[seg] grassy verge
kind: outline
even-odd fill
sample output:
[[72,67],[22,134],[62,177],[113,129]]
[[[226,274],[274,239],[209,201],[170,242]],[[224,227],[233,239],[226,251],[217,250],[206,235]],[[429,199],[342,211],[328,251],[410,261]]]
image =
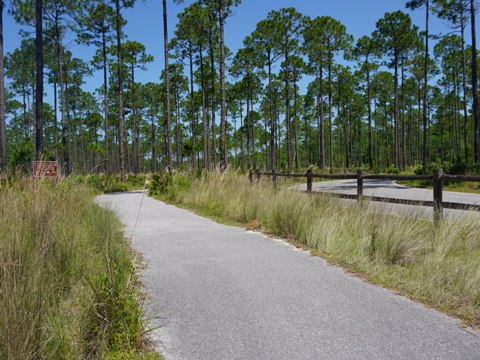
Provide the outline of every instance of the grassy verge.
[[478,218],[465,218],[443,223],[438,229],[432,223],[419,216],[405,217],[381,215],[367,211],[368,204],[349,207],[340,206],[337,199],[319,195],[309,195],[290,191],[280,183],[276,191],[266,181],[253,186],[249,183],[246,175],[239,176],[233,173],[207,174],[191,180],[184,174],[172,176],[164,175],[153,179],[148,186],[152,195],[224,222],[242,224],[248,228],[261,229],[265,232],[282,237],[307,248],[331,261],[363,276],[370,281],[395,289],[404,294],[459,317],[472,326],[480,326],[480,235]]
[[45,182],[33,190],[31,182],[23,180],[3,181],[0,186],[0,359],[74,359],[81,358],[124,359],[159,358],[154,354],[142,354],[142,338],[145,328],[131,253],[121,230],[121,225],[114,215],[94,204],[92,189],[67,179],[56,186]]

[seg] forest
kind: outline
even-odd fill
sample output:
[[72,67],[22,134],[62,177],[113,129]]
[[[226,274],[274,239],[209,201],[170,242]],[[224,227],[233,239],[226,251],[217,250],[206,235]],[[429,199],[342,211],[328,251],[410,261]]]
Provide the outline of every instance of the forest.
[[[136,0],[0,0],[0,108],[1,168],[11,170],[28,169],[32,160],[58,160],[64,174],[100,172],[125,174],[177,169],[250,168],[297,170],[314,165],[323,171],[358,168],[392,172],[410,169],[423,174],[435,166],[458,172],[480,172],[480,137],[475,16],[477,3],[473,0],[405,0],[405,8],[384,14],[371,34],[354,39],[340,19],[314,14],[309,17],[292,7],[270,11],[243,40],[243,47],[234,52],[229,49],[224,30],[236,8],[242,6],[241,0],[201,0],[189,2],[177,19],[168,18],[169,6],[178,6],[184,1],[163,2],[163,32],[165,66],[160,78],[142,84],[135,77],[154,59],[144,45],[127,37],[123,12],[138,5]],[[21,42],[15,50],[3,55],[3,15],[5,11],[24,29]],[[95,56],[89,61],[76,56],[71,38],[76,43],[96,48]],[[451,31],[445,35],[429,32],[429,20],[434,16],[447,23]],[[101,72],[103,81],[94,92],[85,90],[86,80],[95,72]],[[414,24],[406,9],[422,12],[425,23]],[[44,93],[47,86],[53,88],[52,103],[45,102]],[[167,21],[175,22],[174,34],[167,32]],[[299,84],[306,79],[309,85],[304,89]]]

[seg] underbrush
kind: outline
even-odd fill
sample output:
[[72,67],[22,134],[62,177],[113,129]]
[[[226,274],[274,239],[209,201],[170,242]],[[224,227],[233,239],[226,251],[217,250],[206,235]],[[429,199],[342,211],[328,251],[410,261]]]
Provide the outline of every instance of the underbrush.
[[78,175],[69,177],[69,181],[74,181],[79,184],[84,184],[94,189],[100,193],[106,193],[123,192],[133,190],[143,189],[147,178],[147,174],[131,174],[127,175],[125,181],[121,181],[121,178],[119,174],[90,174],[88,175]]
[[[258,184],[251,184],[246,176],[227,171],[226,173],[207,173],[199,177],[185,180],[185,175],[174,175],[165,183],[150,183],[150,192],[160,198],[228,223],[233,222],[277,236],[306,247],[330,260],[364,276],[371,281],[393,288],[413,298],[420,300],[461,318],[471,325],[480,325],[480,235],[478,218],[470,217],[444,222],[438,227],[420,215],[396,216],[381,214],[370,209],[368,203],[346,206],[341,204],[338,199],[326,195],[301,193],[290,190],[279,182],[276,191],[270,181],[263,181]],[[182,186],[173,186],[178,176]]]
[[183,173],[179,173],[171,174],[167,172],[152,175],[150,179],[147,184],[147,188],[151,196],[162,196],[165,200],[172,201],[176,200],[176,195],[190,189],[191,184],[191,180],[190,176]]
[[56,185],[47,181],[33,188],[31,181],[26,179],[14,179],[2,182],[0,189],[0,359],[62,359],[97,358],[134,359],[141,358],[140,351],[145,326],[130,251],[121,231],[122,227],[114,214],[101,208],[93,203],[93,190],[73,179],[68,179]]

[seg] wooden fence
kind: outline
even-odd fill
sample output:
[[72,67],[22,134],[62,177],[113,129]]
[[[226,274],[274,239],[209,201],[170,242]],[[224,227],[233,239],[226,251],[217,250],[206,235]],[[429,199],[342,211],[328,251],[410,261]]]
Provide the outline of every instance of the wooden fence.
[[[352,194],[328,193],[333,196],[361,201],[364,200],[408,205],[412,205],[433,207],[433,216],[436,223],[443,219],[443,209],[472,210],[480,211],[480,204],[470,204],[446,202],[443,201],[443,181],[454,181],[458,182],[463,181],[480,182],[480,176],[454,175],[444,174],[441,169],[435,169],[432,175],[401,175],[379,174],[365,174],[362,170],[358,170],[356,174],[316,174],[310,169],[303,174],[297,173],[278,173],[274,170],[270,172],[265,172],[257,169],[249,171],[249,176],[250,182],[260,181],[262,176],[270,176],[275,185],[279,177],[292,178],[306,178],[307,188],[306,192],[312,193],[312,184],[314,179],[329,179],[333,180],[344,179],[356,179],[356,195]],[[375,196],[364,196],[364,180],[393,180],[397,181],[404,180],[410,180],[433,181],[433,201],[403,199]]]

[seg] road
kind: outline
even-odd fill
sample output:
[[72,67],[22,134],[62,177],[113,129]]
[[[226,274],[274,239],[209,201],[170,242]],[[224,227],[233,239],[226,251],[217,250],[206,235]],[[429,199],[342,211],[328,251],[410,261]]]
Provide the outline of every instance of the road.
[[101,195],[96,201],[116,212],[126,226],[126,235],[131,236],[134,247],[142,253],[146,264],[141,276],[147,290],[147,308],[153,326],[160,326],[154,333],[158,348],[168,360],[264,359],[281,360],[324,359],[328,360],[395,359],[480,359],[480,333],[462,328],[459,321],[382,288],[366,283],[321,259],[281,241],[236,227],[226,226],[148,197],[141,192]]
[[[433,191],[429,189],[423,189],[415,188],[399,185],[396,182],[388,180],[364,180],[364,195],[407,200],[433,201]],[[312,184],[312,191],[320,192],[357,195],[357,180],[336,180],[334,181],[316,182]],[[406,205],[375,202],[371,202],[370,205],[373,210],[389,213],[404,213],[409,214],[413,213],[426,216],[432,219],[433,213],[432,207],[423,207],[411,205]],[[448,202],[477,205],[480,205],[480,194],[473,194],[443,191],[443,201]],[[477,212],[458,210],[444,209],[444,218],[449,218],[464,217],[465,215],[478,216]],[[291,187],[294,189],[306,191],[306,184],[302,184]],[[353,201],[345,200],[341,202],[350,203]]]

